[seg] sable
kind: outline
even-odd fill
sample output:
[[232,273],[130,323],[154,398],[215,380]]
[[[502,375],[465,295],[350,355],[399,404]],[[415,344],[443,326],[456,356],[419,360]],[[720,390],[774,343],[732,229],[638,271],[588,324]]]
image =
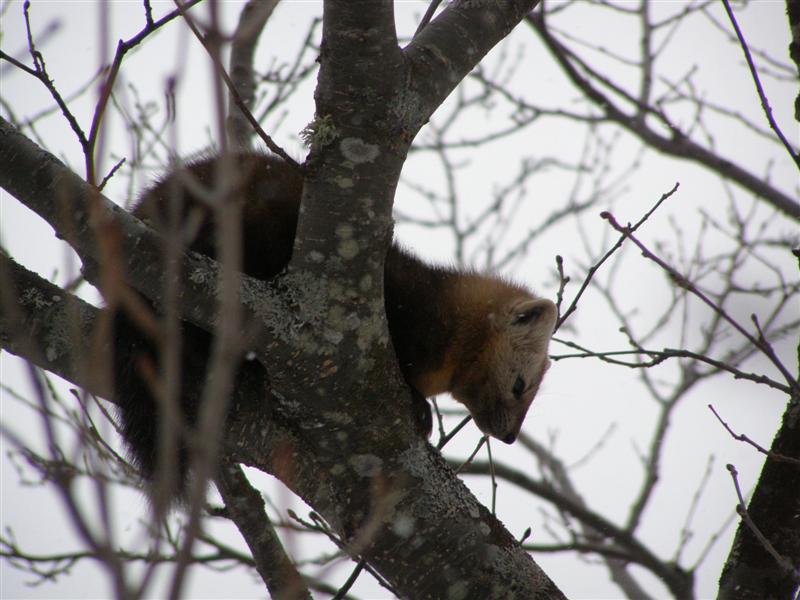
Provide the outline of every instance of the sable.
[[[430,434],[432,419],[425,397],[447,392],[467,407],[480,430],[506,443],[514,442],[550,362],[546,353],[557,315],[555,305],[524,287],[494,275],[427,264],[394,243],[389,250],[385,261],[384,294],[388,326],[401,371],[415,393],[415,419],[422,433]],[[243,151],[232,162],[237,173],[226,173],[227,197],[243,201],[243,272],[266,281],[280,273],[290,261],[303,183],[297,171],[275,156]],[[122,312],[115,316],[117,351],[115,361],[115,399],[120,407],[124,435],[133,461],[150,480],[156,471],[160,411],[146,374],[158,373],[158,346]],[[165,176],[142,195],[134,213],[155,229],[175,235],[177,228],[168,226],[171,203],[179,202],[180,226],[177,230],[188,248],[214,258],[214,224],[204,199],[213,188],[223,163],[213,157],[196,160]],[[211,340],[210,334],[193,325],[183,324],[180,424],[190,429],[195,421],[203,383],[197,374],[205,372]],[[185,477],[188,456],[183,443],[177,443],[179,490]],[[242,370],[261,368],[244,360]]]

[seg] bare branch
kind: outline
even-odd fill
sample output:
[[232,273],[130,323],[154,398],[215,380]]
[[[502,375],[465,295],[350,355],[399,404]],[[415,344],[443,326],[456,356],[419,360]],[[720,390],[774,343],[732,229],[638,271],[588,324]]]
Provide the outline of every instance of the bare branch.
[[[593,70],[550,34],[541,18],[530,15],[526,20],[540,35],[550,51],[573,83],[578,88],[602,111],[603,119],[612,121],[640,138],[650,146],[670,155],[694,161],[747,189],[795,220],[800,220],[800,204],[793,198],[770,185],[758,176],[694,142],[661,112],[652,106],[640,106],[637,100],[609,80]],[[669,137],[633,118],[616,105],[611,98],[591,83],[589,79],[580,73],[579,67],[626,99],[632,106],[654,116],[672,133]]]
[[217,481],[217,485],[226,507],[226,515],[233,520],[246,542],[252,554],[257,569],[268,589],[272,598],[290,600],[311,599],[310,594],[301,576],[283,547],[264,508],[261,495],[251,487],[238,465],[225,463],[221,467]]
[[[602,516],[581,505],[573,499],[555,489],[545,482],[534,480],[521,471],[502,464],[495,464],[494,469],[497,476],[510,482],[533,494],[552,502],[557,506],[596,531],[614,540],[620,547],[628,549],[632,560],[650,569],[660,577],[670,589],[676,598],[693,598],[691,575],[680,570],[658,558],[631,533],[617,526]],[[486,461],[474,461],[461,467],[464,474],[488,474],[492,468]]]
[[[601,259],[594,264],[588,271],[581,286],[566,311],[560,314],[555,330],[556,332],[577,308],[579,300],[590,284],[594,275],[607,260],[622,246],[625,237],[623,234],[617,241],[604,255]],[[679,185],[677,182],[672,189],[661,196],[651,209],[645,213],[635,225],[631,226],[631,231],[634,231],[649,219],[649,218],[663,202],[677,192]]]
[[711,300],[693,283],[656,255],[634,236],[630,228],[619,225],[613,215],[605,211],[602,215],[611,225],[614,229],[630,240],[641,250],[643,255],[657,264],[668,273],[675,284],[691,292],[701,300],[755,346],[767,357],[786,379],[787,385],[797,393],[800,388],[798,383],[791,374],[766,340],[762,338],[755,338],[748,332],[720,306]]
[[795,567],[789,559],[778,552],[773,545],[761,531],[752,519],[747,509],[746,504],[738,480],[738,473],[734,465],[728,464],[726,467],[731,476],[739,502],[736,507],[737,512],[742,518],[743,522],[749,529],[761,545],[770,555],[782,570],[788,574],[796,583],[796,585],[800,585],[800,566]]
[[[104,362],[101,357],[108,354],[107,349],[92,342],[92,332],[96,332],[101,319],[99,310],[21,266],[4,253],[0,252],[0,339],[3,349],[20,356],[41,368],[56,374],[100,396],[110,397],[108,380],[100,376]],[[61,327],[65,323],[69,323],[72,327]]]
[[[800,468],[796,461],[800,459],[800,403],[796,394],[788,404],[779,429],[773,441],[753,495],[746,509],[735,475],[735,467],[727,466],[735,482],[739,499],[737,511],[742,518],[736,533],[731,551],[721,574],[719,598],[762,598],[765,594],[778,598],[790,598],[797,592],[800,581],[800,539],[797,522],[786,515],[800,514],[800,496],[794,491],[800,488]],[[760,577],[753,578],[752,573],[753,565],[759,565]],[[776,455],[793,459],[793,461],[775,460]]]
[[[759,452],[774,460],[787,462],[796,464],[800,467],[800,458],[796,458],[773,453],[763,447],[752,440],[746,434],[736,434],[726,422],[721,417],[711,404],[707,406],[726,430],[734,439],[744,442],[750,445]],[[732,476],[736,477],[734,471],[731,471]],[[738,490],[738,481],[737,483],[737,492]],[[729,471],[731,467],[729,464]]]
[[280,156],[290,165],[299,170],[301,166],[279,146],[262,128],[248,107],[247,103],[240,94],[235,84],[221,62],[218,53],[213,49],[209,40],[199,29],[187,11],[190,3],[184,3],[179,0],[174,0],[191,31],[206,50],[214,62],[217,70],[217,74],[222,78],[228,90],[231,99],[249,124],[271,151]]
[[760,80],[757,69],[754,63],[747,43],[744,38],[729,2],[728,0],[722,0],[723,5],[728,16],[735,31],[746,60],[764,112],[771,128],[778,137],[785,148],[787,152],[800,170],[800,157],[797,152],[788,141],[779,127],[773,116],[772,111]]
[[[437,17],[418,33],[403,52],[412,66],[409,92],[419,100],[418,112],[406,116],[406,128],[413,137],[433,112],[451,92],[455,86],[495,44],[506,36],[516,24],[538,4],[538,0],[510,0],[500,3],[465,2],[449,4]],[[424,77],[416,76],[424,72]]]
[[[242,103],[251,112],[255,98],[255,77],[253,61],[257,44],[262,32],[279,0],[250,0],[241,10],[236,30],[233,35],[230,56],[230,74],[233,87],[237,91]],[[229,91],[228,110],[226,121],[226,129],[230,141],[234,146],[249,147],[249,141],[252,137],[253,129],[243,112],[239,110],[231,110],[232,106],[237,103],[237,99]]]

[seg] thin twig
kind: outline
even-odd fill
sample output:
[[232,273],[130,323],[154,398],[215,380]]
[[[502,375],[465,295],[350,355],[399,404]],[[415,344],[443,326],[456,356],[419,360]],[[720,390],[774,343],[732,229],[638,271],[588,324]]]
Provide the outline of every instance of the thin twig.
[[725,466],[731,475],[739,501],[736,507],[737,512],[748,527],[764,548],[787,573],[792,575],[798,581],[800,581],[800,569],[795,568],[792,564],[790,560],[780,554],[758,528],[750,516],[738,481],[738,473],[734,465],[729,464]]
[[727,422],[724,421],[712,405],[708,403],[708,407],[726,430],[735,440],[744,442],[749,444],[759,452],[776,461],[785,462],[800,465],[800,459],[795,458],[772,452],[764,448],[744,434],[738,434],[734,432]]
[[207,37],[202,33],[186,11],[189,3],[184,3],[179,0],[174,1],[184,18],[187,25],[215,63],[217,72],[224,82],[230,94],[230,98],[236,105],[259,136],[271,151],[278,155],[293,168],[299,172],[303,171],[302,167],[277,144],[263,129],[248,108],[246,103],[242,98],[227,71],[217,55],[210,46]]
[[488,440],[488,436],[483,436],[469,457],[456,469],[456,473],[460,473],[466,466],[470,465],[473,460],[481,448]]
[[[309,515],[313,522],[303,521],[293,510],[287,510],[289,517],[299,523],[308,530],[318,532],[323,534],[334,544],[348,555],[350,546],[334,532],[331,529],[320,516],[313,512]],[[370,573],[380,585],[388,590],[392,593],[399,596],[398,592],[388,580],[366,562],[363,567]]]
[[755,65],[752,58],[748,45],[745,40],[730,5],[728,0],[722,0],[723,5],[735,31],[746,60],[756,88],[763,110],[771,128],[778,137],[797,166],[800,168],[800,157],[786,138],[775,120],[770,105],[763,88]]
[[472,420],[472,416],[467,416],[446,435],[440,438],[439,442],[437,444],[437,450],[443,449],[446,444],[465,426]]
[[431,20],[436,10],[441,3],[441,0],[432,0],[429,5],[415,32],[414,36],[416,37],[427,25]]
[[333,597],[331,600],[343,600],[359,576],[363,571],[367,563],[365,558],[362,557],[348,578]]
[[75,117],[69,109],[55,86],[46,69],[46,65],[40,52],[36,49],[30,23],[30,1],[26,0],[23,6],[24,18],[26,26],[27,35],[28,49],[34,64],[35,75],[45,86],[61,110],[62,113],[67,120],[71,128],[76,135],[82,147],[86,147],[87,141],[86,136]]
[[492,492],[491,497],[491,511],[492,515],[496,515],[496,506],[497,490],[498,486],[495,474],[494,462],[491,449],[491,440],[487,437],[483,437],[486,441],[487,454],[490,467],[490,479]]
[[643,255],[660,266],[670,277],[676,285],[690,292],[696,296],[727,322],[750,342],[756,346],[773,364],[779,370],[786,380],[789,387],[796,390],[800,387],[798,383],[775,353],[771,346],[765,340],[754,337],[748,332],[719,305],[710,299],[691,281],[655,254],[633,235],[633,228],[626,226],[621,226],[610,212],[606,211],[600,215],[609,222],[613,228],[629,239],[641,250]]
[[[555,361],[573,358],[597,358],[609,364],[638,369],[646,369],[657,365],[674,358],[687,358],[707,364],[717,369],[732,374],[735,379],[742,379],[765,385],[787,394],[791,393],[791,388],[765,375],[745,372],[729,364],[723,360],[717,360],[706,355],[688,350],[667,348],[659,351],[639,347],[629,350],[595,351],[569,340],[554,337],[552,340],[580,351],[568,354],[551,354],[550,358]],[[646,361],[630,362],[613,358],[619,356],[642,356],[651,356],[652,360]]]
[[[572,302],[565,312],[561,315],[553,331],[557,331],[566,320],[577,308],[578,302],[590,283],[595,274],[604,263],[621,247],[624,242],[625,234],[605,253],[605,255],[588,270],[587,275]],[[676,183],[672,189],[661,196],[655,204],[635,225],[631,226],[631,233],[639,228],[654,212],[663,202],[674,194],[678,189],[680,184]],[[608,213],[603,212],[601,216]]]

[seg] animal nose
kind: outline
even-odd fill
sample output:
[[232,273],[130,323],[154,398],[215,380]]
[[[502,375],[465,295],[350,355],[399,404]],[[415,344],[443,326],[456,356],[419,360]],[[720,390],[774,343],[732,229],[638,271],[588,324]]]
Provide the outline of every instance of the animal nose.
[[516,439],[516,433],[512,432],[506,435],[506,436],[502,438],[502,441],[507,444],[512,444]]

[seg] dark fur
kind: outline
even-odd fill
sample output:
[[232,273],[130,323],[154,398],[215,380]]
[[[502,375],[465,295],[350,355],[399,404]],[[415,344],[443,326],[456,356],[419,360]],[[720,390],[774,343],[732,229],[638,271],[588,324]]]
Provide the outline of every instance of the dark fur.
[[[385,305],[390,333],[403,375],[415,392],[415,419],[426,434],[431,430],[431,414],[423,395],[463,388],[467,397],[455,396],[467,405],[481,428],[495,436],[487,418],[478,419],[478,415],[505,410],[484,397],[489,385],[511,388],[511,382],[493,380],[500,371],[485,362],[495,360],[492,344],[508,340],[510,333],[498,325],[501,311],[518,336],[514,306],[535,301],[541,303],[549,319],[555,315],[552,303],[537,298],[525,289],[496,278],[427,265],[393,243],[385,262]],[[259,153],[241,153],[233,163],[240,175],[230,197],[243,201],[244,272],[256,278],[269,279],[281,272],[290,260],[302,187],[302,177],[280,159]],[[115,319],[119,343],[115,369],[116,400],[121,408],[123,431],[133,459],[146,478],[152,478],[157,468],[158,406],[141,375],[141,361],[149,361],[155,370],[159,365],[157,348],[125,315],[120,313]],[[207,217],[207,211],[188,189],[213,188],[218,164],[214,159],[202,159],[166,176],[143,195],[134,213],[157,230],[175,232],[165,226],[170,201],[180,197],[184,222],[196,224],[194,230],[182,233],[191,249],[214,257],[213,224]],[[182,367],[181,408],[186,425],[193,426],[201,394],[211,335],[196,327],[184,323]],[[505,415],[501,432],[503,441],[513,441],[528,405],[523,407],[510,425]],[[188,456],[183,444],[179,444],[179,480],[184,481]],[[552,324],[543,323],[545,358]],[[475,287],[475,300],[459,289]],[[536,340],[537,353],[542,343]]]

